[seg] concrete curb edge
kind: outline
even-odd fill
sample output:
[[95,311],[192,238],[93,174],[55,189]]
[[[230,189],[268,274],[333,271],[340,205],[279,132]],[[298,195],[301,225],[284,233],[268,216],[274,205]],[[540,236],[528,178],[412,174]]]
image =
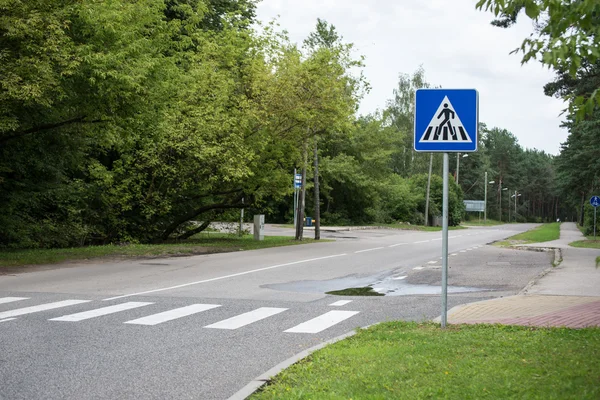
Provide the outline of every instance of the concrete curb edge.
[[266,383],[274,376],[299,361],[307,357],[312,353],[326,346],[350,337],[356,334],[358,330],[354,330],[333,338],[319,344],[294,355],[280,363],[254,379],[241,389],[231,396],[228,400],[244,400]]

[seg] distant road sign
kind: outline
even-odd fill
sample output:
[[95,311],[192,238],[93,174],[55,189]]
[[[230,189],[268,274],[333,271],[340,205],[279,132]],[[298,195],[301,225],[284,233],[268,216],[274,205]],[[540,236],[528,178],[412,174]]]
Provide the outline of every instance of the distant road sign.
[[296,174],[295,177],[294,182],[295,188],[299,188],[302,187],[302,174]]
[[464,200],[465,208],[466,212],[484,212],[485,210],[485,201],[471,200]]
[[418,89],[416,93],[414,139],[414,149],[419,152],[473,152],[477,150],[478,125],[478,92],[474,89]]
[[590,200],[590,204],[595,207],[596,207],[600,206],[600,197],[598,196],[592,196]]

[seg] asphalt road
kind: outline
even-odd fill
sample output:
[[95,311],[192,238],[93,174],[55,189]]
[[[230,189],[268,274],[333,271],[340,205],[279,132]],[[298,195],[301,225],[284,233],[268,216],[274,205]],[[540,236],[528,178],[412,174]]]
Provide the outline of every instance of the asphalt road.
[[[440,279],[441,233],[385,230],[364,230],[328,233],[322,236],[336,238],[335,242],[190,257],[63,265],[57,268],[0,277],[0,399],[226,399],[254,378],[294,354],[356,328],[387,320],[425,320],[437,317],[441,310],[439,291]],[[548,253],[500,249],[486,244],[534,227],[524,224],[450,231],[449,306],[517,293],[531,280],[551,264]],[[370,285],[389,295],[381,297],[349,297],[325,295],[324,291]]]

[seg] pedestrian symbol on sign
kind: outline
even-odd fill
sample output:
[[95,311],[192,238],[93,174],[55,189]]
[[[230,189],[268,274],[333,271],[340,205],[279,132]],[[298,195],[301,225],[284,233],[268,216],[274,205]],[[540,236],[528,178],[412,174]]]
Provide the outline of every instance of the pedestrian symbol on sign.
[[472,143],[472,140],[447,96],[445,96],[427,127],[423,133],[419,141],[420,143],[427,142],[443,142]]

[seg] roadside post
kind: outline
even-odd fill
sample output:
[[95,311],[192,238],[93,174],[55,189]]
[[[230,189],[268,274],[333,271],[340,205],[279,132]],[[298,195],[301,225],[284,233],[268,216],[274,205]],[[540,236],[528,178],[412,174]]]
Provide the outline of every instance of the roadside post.
[[598,196],[592,196],[590,200],[591,205],[594,207],[594,240],[596,240],[596,215],[597,207],[600,206],[600,197]]
[[445,328],[447,324],[447,293],[448,271],[448,197],[449,153],[477,152],[478,132],[478,92],[474,89],[417,89],[415,99],[415,105],[414,150],[418,152],[443,152],[443,191],[442,214],[442,275],[441,292],[442,302],[441,327]]
[[302,182],[302,174],[298,174],[296,169],[294,169],[294,227],[295,229],[297,225],[298,203],[298,196],[299,188],[301,188]]
[[254,228],[253,232],[254,240],[256,240],[260,241],[264,240],[264,226],[265,216],[261,214],[259,215],[254,215]]

